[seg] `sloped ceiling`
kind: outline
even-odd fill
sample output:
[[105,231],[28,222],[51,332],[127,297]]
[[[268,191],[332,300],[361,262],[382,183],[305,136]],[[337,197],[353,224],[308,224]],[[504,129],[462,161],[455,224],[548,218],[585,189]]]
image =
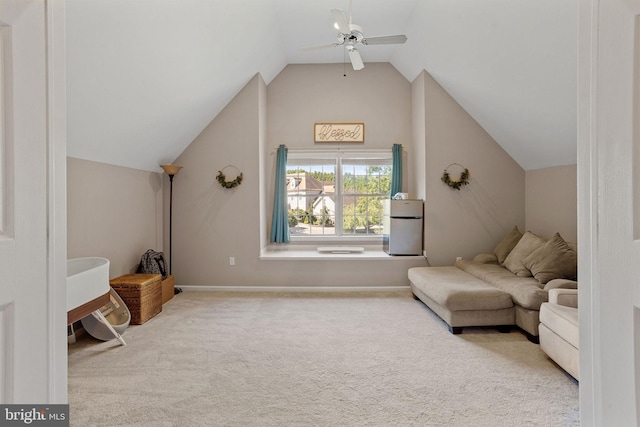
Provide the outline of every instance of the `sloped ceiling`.
[[[174,160],[257,72],[269,83],[288,63],[344,63],[344,49],[335,48],[302,52],[299,48],[334,42],[336,35],[329,10],[333,8],[350,9],[347,0],[67,0],[67,50],[68,156],[157,172],[160,164]],[[405,33],[409,39],[405,45],[361,47],[360,52],[365,62],[390,62],[411,82],[424,69],[432,75],[525,170],[576,163],[576,131],[577,7],[574,0],[353,0],[353,23],[362,26],[366,37]]]

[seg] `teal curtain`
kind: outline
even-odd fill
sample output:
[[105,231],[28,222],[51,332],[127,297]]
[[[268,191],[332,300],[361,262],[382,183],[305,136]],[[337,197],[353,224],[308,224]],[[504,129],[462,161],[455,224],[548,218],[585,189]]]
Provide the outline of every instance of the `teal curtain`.
[[392,166],[391,187],[390,196],[393,197],[397,193],[402,192],[402,177],[403,173],[402,168],[402,144],[394,144],[392,150]]
[[287,147],[281,144],[277,151],[276,173],[274,199],[272,222],[270,242],[279,243],[290,243],[290,238],[288,219],[288,210],[286,184]]

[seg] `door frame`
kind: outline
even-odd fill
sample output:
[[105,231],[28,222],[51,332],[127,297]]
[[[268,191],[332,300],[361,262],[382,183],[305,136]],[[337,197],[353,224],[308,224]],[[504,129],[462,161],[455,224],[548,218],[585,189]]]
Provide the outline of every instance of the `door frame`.
[[[17,403],[34,404],[64,404],[68,402],[67,386],[66,288],[66,108],[65,0],[0,0],[6,13],[10,54],[6,58],[8,80],[2,83],[8,92],[3,114],[8,118],[7,160],[5,172],[9,183],[6,198],[10,205],[5,212],[13,221],[7,222],[9,232],[4,241],[6,247],[11,249],[6,256],[3,290],[10,306],[6,311],[7,317],[0,320],[4,335],[0,354],[3,404]],[[38,115],[34,123],[23,112],[32,107]],[[38,223],[33,232],[24,232],[30,227],[27,218]],[[20,171],[21,185],[11,180],[16,171]],[[23,269],[29,266],[33,258],[35,275]],[[21,227],[16,226],[17,216],[14,208],[19,208]],[[35,47],[39,53],[25,52],[26,46]],[[22,131],[18,141],[14,132],[19,126]],[[25,133],[24,128],[34,128],[33,132]],[[33,341],[33,346],[24,346],[29,341]],[[39,357],[30,357],[36,350]],[[30,174],[36,176],[29,182]],[[17,207],[17,195],[21,201]],[[38,66],[30,68],[36,61]]]
[[47,284],[49,291],[48,300],[49,350],[48,389],[49,403],[68,403],[67,387],[68,383],[67,358],[67,327],[66,287],[67,249],[66,175],[66,81],[65,0],[44,0],[46,10],[47,72],[47,152],[48,171],[47,182],[48,248]]

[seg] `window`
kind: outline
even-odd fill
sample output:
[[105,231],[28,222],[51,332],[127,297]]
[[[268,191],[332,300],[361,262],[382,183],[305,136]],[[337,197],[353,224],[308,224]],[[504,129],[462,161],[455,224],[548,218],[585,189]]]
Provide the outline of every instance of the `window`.
[[390,151],[300,151],[290,150],[288,154],[287,169],[287,190],[290,233],[293,238],[309,236],[316,237],[332,236],[339,237],[374,237],[382,233],[382,200],[390,198],[390,189],[392,156]]

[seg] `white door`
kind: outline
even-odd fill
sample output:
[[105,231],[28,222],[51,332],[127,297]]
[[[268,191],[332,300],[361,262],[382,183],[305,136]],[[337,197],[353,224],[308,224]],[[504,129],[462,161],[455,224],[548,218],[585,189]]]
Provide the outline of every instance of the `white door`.
[[640,0],[615,1],[605,0],[578,1],[579,43],[578,153],[579,301],[580,335],[580,398],[581,426],[639,426],[640,394],[640,188],[640,21]]
[[[65,39],[57,37],[60,28],[56,19],[61,9],[42,0],[0,0],[1,67],[0,90],[1,105],[0,160],[0,403],[66,403],[66,342],[65,297],[64,248],[61,241],[56,240],[65,211],[56,208],[60,193],[64,202],[64,169],[56,170],[64,153],[64,107],[53,84],[64,69],[63,62],[58,62],[60,52],[52,49]],[[62,65],[62,70],[53,68],[56,63]]]

